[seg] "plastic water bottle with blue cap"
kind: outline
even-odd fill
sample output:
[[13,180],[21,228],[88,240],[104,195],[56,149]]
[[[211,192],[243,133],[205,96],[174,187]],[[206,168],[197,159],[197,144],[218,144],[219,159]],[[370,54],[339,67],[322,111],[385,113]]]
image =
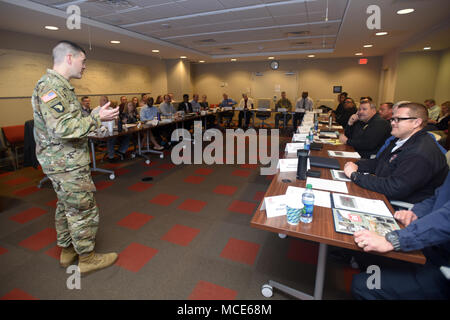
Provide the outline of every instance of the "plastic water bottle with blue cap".
[[302,201],[304,206],[301,212],[300,221],[304,223],[311,223],[313,220],[314,199],[315,198],[312,190],[312,186],[311,184],[307,184],[306,189],[303,194],[302,197]]

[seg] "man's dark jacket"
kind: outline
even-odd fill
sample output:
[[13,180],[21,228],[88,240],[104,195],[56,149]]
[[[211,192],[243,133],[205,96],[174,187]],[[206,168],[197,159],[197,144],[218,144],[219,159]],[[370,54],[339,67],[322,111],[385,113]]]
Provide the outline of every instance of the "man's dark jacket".
[[351,146],[364,158],[368,159],[371,155],[376,154],[379,149],[390,136],[391,130],[391,125],[377,113],[366,123],[358,120],[353,125],[345,127],[345,134],[348,139],[346,144]]
[[359,173],[354,175],[353,182],[362,187],[371,190],[384,194],[390,200],[397,200],[412,203],[417,203],[433,195],[436,188],[442,185],[447,175],[449,169],[445,157],[427,132],[422,129],[413,135],[399,148],[391,153],[391,152],[399,138],[394,139],[384,151],[383,150],[377,159],[361,160],[356,163],[358,166],[358,172],[367,172],[371,174],[363,174]]

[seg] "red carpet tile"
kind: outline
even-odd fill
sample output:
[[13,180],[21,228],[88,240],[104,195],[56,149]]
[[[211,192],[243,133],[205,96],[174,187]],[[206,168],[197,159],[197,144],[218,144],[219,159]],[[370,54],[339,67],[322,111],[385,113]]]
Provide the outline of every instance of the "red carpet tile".
[[19,289],[14,289],[2,297],[1,296],[0,300],[36,300],[38,299],[25,292]]
[[53,247],[46,251],[45,250],[45,254],[53,258],[58,260],[60,259],[60,255],[62,250],[62,248],[56,245],[56,246]]
[[226,258],[235,261],[243,263],[250,265],[253,265],[259,250],[260,246],[259,244],[233,238],[230,238],[228,242],[220,255],[220,257]]
[[239,166],[241,167],[239,168],[246,169],[255,169],[259,168],[259,164],[243,164]]
[[190,176],[185,179],[184,178],[184,182],[194,184],[199,184],[205,180],[205,178],[204,177],[196,176]]
[[7,253],[9,251],[7,249],[0,247],[0,255]]
[[159,205],[166,206],[167,206],[174,202],[174,201],[178,199],[178,196],[176,196],[168,194],[160,194],[148,202]]
[[51,201],[50,201],[46,203],[46,205],[51,207],[55,208],[57,207],[57,203],[58,199],[56,199]]
[[148,247],[138,243],[132,243],[120,253],[116,265],[133,272],[137,272],[150,260],[157,254],[158,250],[154,249],[155,248]]
[[147,165],[145,161],[142,161],[141,164],[142,166],[147,167],[152,167],[157,165],[160,163],[157,161],[152,161],[148,164]]
[[195,170],[195,174],[202,175],[208,175],[212,173],[213,171],[213,169],[202,168]]
[[300,240],[289,239],[290,243],[289,244],[289,249],[287,255],[288,259],[312,265],[317,265],[318,251],[318,247],[319,247],[317,243],[312,243]]
[[116,223],[120,226],[122,226],[133,230],[137,230],[140,228],[153,218],[154,217],[143,213],[135,212],[133,212],[118,222]]
[[253,172],[245,170],[241,170],[237,169],[238,170],[234,170],[232,173],[233,176],[247,177]]
[[0,173],[0,178],[7,176],[12,174],[12,172],[3,172],[5,173]]
[[165,172],[165,171],[157,169],[153,169],[149,170],[143,173],[144,176],[153,176],[151,177],[157,176]]
[[37,186],[32,186],[19,190],[15,191],[13,194],[17,196],[24,197],[31,194],[36,192],[40,190]]
[[217,194],[228,195],[232,195],[236,192],[238,188],[234,186],[220,185],[213,190],[213,192]]
[[161,239],[167,241],[183,246],[187,246],[197,235],[200,231],[199,229],[192,228],[185,226],[177,224],[168,231]]
[[207,203],[202,201],[192,199],[188,199],[186,200],[178,206],[178,209],[192,212],[196,213],[201,211],[203,208]]
[[238,292],[209,282],[203,281],[199,281],[192,292],[188,298],[190,300],[235,300]]
[[253,214],[257,206],[257,204],[243,201],[238,200],[234,200],[227,209],[230,211],[245,214]]
[[116,176],[120,176],[125,174],[129,172],[130,172],[130,170],[126,168],[121,168],[114,170],[114,172]]
[[30,181],[32,180],[26,177],[21,177],[10,180],[3,182],[8,185],[13,186],[25,183]]
[[105,189],[109,187],[115,183],[112,181],[100,181],[96,183],[95,184],[97,191],[100,191]]
[[355,269],[348,267],[344,267],[343,271],[344,273],[344,278],[345,288],[346,292],[350,293],[351,291],[351,286],[352,280],[354,275],[359,274],[361,271],[359,269]]
[[28,249],[35,251],[41,250],[43,248],[56,241],[56,230],[53,228],[46,228],[38,233],[20,242],[19,245]]
[[176,165],[172,163],[166,163],[164,164],[163,164],[159,166],[158,165],[158,169],[169,170],[174,168],[175,166],[176,168]]
[[105,169],[113,170],[123,165],[121,164],[123,163],[110,163],[106,164],[102,167]]
[[39,217],[47,213],[47,211],[40,208],[38,208],[34,207],[21,212],[15,215],[10,217],[9,219],[19,223],[22,224]]
[[262,201],[264,198],[265,192],[263,191],[260,191],[256,192],[253,198],[254,201]]
[[137,192],[141,192],[146,190],[153,186],[153,184],[143,182],[139,182],[135,184],[129,187],[128,186],[128,190]]

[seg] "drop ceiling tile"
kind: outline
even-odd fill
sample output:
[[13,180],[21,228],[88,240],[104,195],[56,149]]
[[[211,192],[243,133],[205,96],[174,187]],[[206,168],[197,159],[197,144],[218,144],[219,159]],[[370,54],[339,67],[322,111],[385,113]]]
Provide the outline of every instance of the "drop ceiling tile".
[[259,0],[219,0],[225,8],[232,8],[248,6],[255,5],[259,5],[263,3]]
[[245,10],[239,11],[233,11],[234,16],[241,20],[258,18],[269,17],[270,17],[270,14],[267,8],[256,8],[254,9]]
[[185,1],[178,3],[182,6],[189,10],[193,13],[221,10],[225,9],[225,7],[217,0],[187,0],[189,1]]
[[305,5],[305,3],[295,3],[291,4],[287,4],[278,6],[271,6],[267,8],[267,9],[271,15],[275,17],[278,16],[284,16],[288,12],[290,15],[297,14],[299,15],[304,14],[307,12]]

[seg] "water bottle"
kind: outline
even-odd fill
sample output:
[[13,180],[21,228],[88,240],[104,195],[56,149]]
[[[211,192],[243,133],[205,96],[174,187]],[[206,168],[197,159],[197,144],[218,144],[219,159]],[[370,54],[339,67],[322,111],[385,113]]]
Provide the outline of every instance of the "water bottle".
[[332,121],[333,123],[332,119],[332,115],[330,114],[329,119],[329,123],[328,124],[330,130],[332,127]]
[[304,223],[311,223],[313,219],[314,199],[314,195],[312,189],[312,185],[308,184],[305,191],[302,195],[302,201],[304,206],[301,212],[300,221]]
[[157,112],[157,120],[160,121],[161,121],[161,113],[159,112]]
[[318,125],[319,123],[317,117],[314,124],[314,131],[317,132],[318,132]]
[[313,132],[313,128],[311,127],[307,138],[311,144],[311,142],[313,142],[314,133]]
[[309,152],[310,148],[310,141],[308,136],[307,139],[305,141],[304,146],[304,150],[308,150]]

